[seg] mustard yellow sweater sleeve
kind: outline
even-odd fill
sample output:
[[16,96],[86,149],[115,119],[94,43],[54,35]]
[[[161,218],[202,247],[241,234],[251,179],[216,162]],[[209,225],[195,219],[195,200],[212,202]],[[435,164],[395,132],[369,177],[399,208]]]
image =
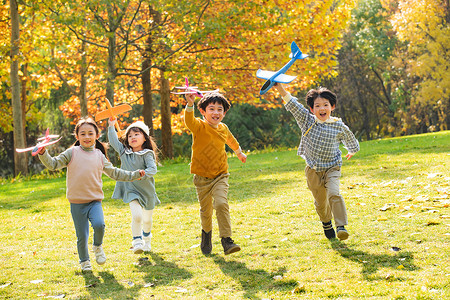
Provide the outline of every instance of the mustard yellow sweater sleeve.
[[193,137],[192,151],[190,169],[191,173],[208,178],[215,178],[220,175],[228,172],[228,167],[227,156],[225,148],[226,143],[232,150],[237,151],[239,148],[239,144],[228,128],[224,123],[220,123],[217,128],[212,127],[206,121],[194,117],[194,111],[190,109],[185,109],[185,124],[192,133]]

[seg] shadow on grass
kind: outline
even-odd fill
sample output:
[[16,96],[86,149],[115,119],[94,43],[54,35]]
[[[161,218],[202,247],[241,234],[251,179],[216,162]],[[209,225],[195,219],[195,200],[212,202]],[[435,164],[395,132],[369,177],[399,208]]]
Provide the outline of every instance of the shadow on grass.
[[134,285],[126,287],[117,281],[114,275],[108,272],[99,272],[99,276],[103,279],[103,282],[91,272],[86,272],[82,274],[85,280],[85,287],[90,294],[90,299],[117,299],[118,296],[122,299],[136,299],[139,295],[139,291],[142,287],[142,285]]
[[212,254],[209,255],[220,268],[224,274],[230,277],[237,281],[245,292],[244,297],[252,299],[260,299],[255,295],[259,291],[267,292],[270,291],[276,291],[285,292],[293,290],[298,284],[296,280],[275,280],[273,277],[277,275],[282,275],[287,271],[284,267],[275,272],[269,273],[262,269],[249,269],[244,263],[237,261],[227,261],[221,256]]
[[362,251],[349,248],[346,244],[337,240],[333,240],[331,243],[332,248],[336,251],[343,257],[352,261],[360,263],[362,265],[362,269],[361,273],[364,279],[369,281],[380,280],[394,280],[396,279],[385,276],[381,276],[374,274],[381,268],[389,268],[399,270],[413,271],[419,269],[419,267],[415,266],[413,262],[414,258],[412,252],[400,252],[395,255],[381,254],[372,254]]
[[[118,282],[113,274],[108,272],[99,272],[99,277],[96,276],[91,272],[76,273],[83,275],[85,282],[85,287],[91,296],[85,299],[135,299],[139,298],[139,291],[147,286],[140,284],[136,284],[130,281],[129,283],[122,284]],[[144,281],[148,284],[152,284],[147,287],[155,285],[169,285],[174,281],[187,279],[192,277],[191,273],[179,267],[174,263],[165,261],[162,257],[155,253],[150,254],[152,261],[147,257],[140,257],[137,265],[138,271],[147,273],[144,277]]]
[[151,257],[151,261],[148,257],[141,257],[138,261],[137,267],[140,272],[145,272],[146,274],[144,277],[145,282],[150,283],[157,285],[170,285],[172,282],[192,278],[192,274],[188,271],[182,268],[178,267],[175,263],[164,260],[165,259],[156,253],[152,252],[148,255]]

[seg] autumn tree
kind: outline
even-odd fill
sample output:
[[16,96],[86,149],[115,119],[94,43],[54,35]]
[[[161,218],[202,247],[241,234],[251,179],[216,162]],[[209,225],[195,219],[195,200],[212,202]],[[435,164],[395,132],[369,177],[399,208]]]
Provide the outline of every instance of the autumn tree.
[[[427,125],[432,131],[434,126],[441,130],[450,128],[450,76],[448,76],[450,65],[450,6],[448,0],[420,0],[416,1],[402,0],[398,4],[398,10],[392,19],[392,24],[397,33],[399,39],[408,43],[408,76],[421,79],[414,83],[412,97],[412,112],[419,112],[421,107],[429,107],[431,118],[428,119]],[[432,121],[435,114],[436,119]]]

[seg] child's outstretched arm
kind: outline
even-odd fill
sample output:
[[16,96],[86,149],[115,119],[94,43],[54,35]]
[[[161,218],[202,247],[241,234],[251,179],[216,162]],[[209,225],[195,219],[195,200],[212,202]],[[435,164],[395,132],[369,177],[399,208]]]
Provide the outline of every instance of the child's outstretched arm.
[[38,156],[40,160],[44,165],[46,167],[50,170],[53,170],[60,169],[67,166],[71,160],[72,154],[72,148],[67,149],[56,157],[52,157],[44,147],[40,151]]
[[243,152],[240,146],[239,149],[236,150],[235,153],[240,161],[243,163],[245,163],[247,158],[247,157]]
[[285,90],[283,85],[280,83],[275,83],[274,87],[277,89],[280,94],[281,97],[285,97],[283,96],[287,95],[287,91]]
[[141,170],[141,169],[133,171],[129,171],[114,167],[111,162],[110,163],[104,155],[103,158],[103,165],[104,163],[103,171],[107,176],[117,181],[132,181],[140,179],[144,176],[145,176],[145,170]]
[[114,126],[117,120],[114,116],[113,118],[109,118],[108,121],[109,126],[108,129],[108,139],[109,143],[116,152],[121,153],[125,147],[119,140]]

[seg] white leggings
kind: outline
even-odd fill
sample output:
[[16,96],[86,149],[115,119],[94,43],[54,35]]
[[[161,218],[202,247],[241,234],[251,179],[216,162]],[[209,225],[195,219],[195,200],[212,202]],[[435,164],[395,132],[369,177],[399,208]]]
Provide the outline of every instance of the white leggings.
[[137,200],[134,200],[129,203],[131,211],[132,219],[131,224],[132,236],[137,237],[142,236],[142,232],[150,233],[152,228],[152,218],[153,210],[146,210],[141,206]]

